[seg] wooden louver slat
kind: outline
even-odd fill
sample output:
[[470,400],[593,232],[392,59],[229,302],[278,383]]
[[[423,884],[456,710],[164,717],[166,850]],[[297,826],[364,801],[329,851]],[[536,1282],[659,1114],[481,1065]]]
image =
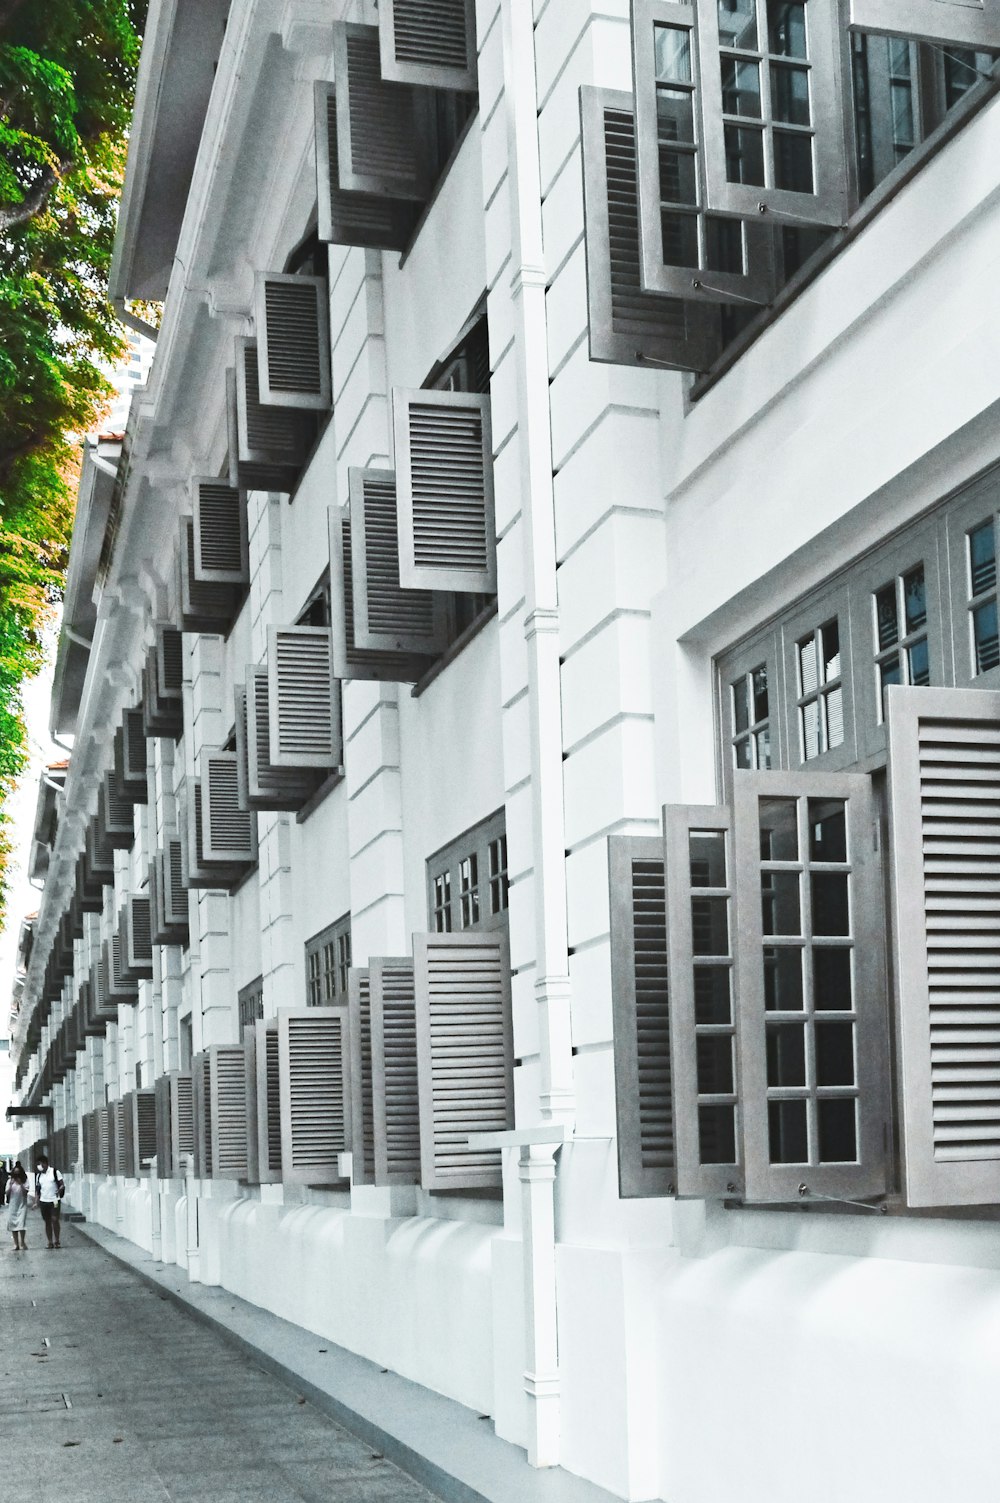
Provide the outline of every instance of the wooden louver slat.
[[292,274],[260,272],[256,276],[255,320],[257,335],[257,364],[260,402],[267,406],[325,410],[331,403],[331,374],[326,281],[321,278]]
[[665,876],[662,840],[651,836],[611,836],[608,842],[610,909],[610,937],[619,1184],[622,1198],[660,1196],[674,1193],[676,1178],[669,1025]]
[[359,649],[438,655],[447,644],[447,599],[441,592],[403,587],[400,582],[399,545],[395,474],[388,470],[350,468],[349,473],[354,642]]
[[335,84],[321,81],[315,84],[316,158],[317,167],[318,237],[323,242],[387,250],[404,250],[412,234],[418,211],[417,204],[381,195],[342,190],[340,184],[337,127],[337,102]]
[[257,859],[256,815],[240,807],[238,793],[238,761],[236,752],[204,751],[202,755],[201,777],[203,822],[202,852],[205,862],[251,863]]
[[284,1009],[277,1012],[281,1122],[282,1179],[287,1183],[322,1184],[341,1180],[339,1156],[351,1150],[350,1067],[348,1009],[342,1006],[301,1009]]
[[414,934],[414,954],[422,1182],[425,1189],[495,1187],[502,1184],[499,1151],[469,1147],[469,1134],[510,1129],[513,1124],[513,1055],[511,1025],[509,949],[506,931]]
[[338,173],[341,190],[388,196],[392,199],[422,201],[427,197],[428,185],[417,126],[415,90],[409,85],[382,79],[378,27],[351,23],[334,24],[334,67],[336,84]]
[[421,1164],[414,966],[412,957],[373,957],[369,966],[370,988],[373,1115],[374,1128],[375,1181],[377,1185],[415,1184],[420,1182]]
[[191,481],[194,535],[194,577],[201,584],[225,584],[238,587],[249,583],[246,499],[242,492],[217,479],[199,478]]
[[269,761],[274,767],[331,769],[341,765],[342,741],[339,686],[332,672],[331,634],[328,628],[291,626],[268,628]]
[[490,594],[496,591],[496,550],[490,404],[489,395],[430,390],[411,391],[394,389],[393,404],[400,581],[403,587]]
[[348,981],[348,1010],[349,1018],[352,1147],[352,1179],[355,1184],[374,1184],[374,1113],[372,1087],[373,1069],[369,970],[365,968],[351,968]]
[[382,79],[418,85],[475,93],[478,84],[475,15],[475,0],[383,0],[379,8],[379,35]]

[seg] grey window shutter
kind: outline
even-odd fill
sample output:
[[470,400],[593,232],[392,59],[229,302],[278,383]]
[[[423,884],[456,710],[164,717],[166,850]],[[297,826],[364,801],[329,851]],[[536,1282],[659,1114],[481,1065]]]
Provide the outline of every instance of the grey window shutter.
[[370,990],[370,974],[368,968],[352,968],[349,973],[348,990],[348,1013],[349,1017],[352,1146],[352,1178],[354,1183],[369,1185],[375,1182],[374,1142],[373,1071]]
[[113,1156],[113,1135],[111,1131],[111,1107],[109,1103],[105,1107],[97,1109],[98,1174],[108,1175],[112,1172]]
[[331,373],[327,295],[327,283],[320,277],[258,271],[256,278],[255,325],[257,333],[257,362],[260,402],[266,405],[325,411],[331,404]]
[[267,667],[249,667],[246,703],[247,717],[246,740],[247,770],[247,800],[250,808],[260,810],[298,810],[315,790],[322,773],[315,770],[274,766],[270,759],[270,707]]
[[86,843],[85,848],[77,858],[74,871],[74,888],[78,911],[82,913],[100,913],[103,909],[103,885],[91,876],[88,867],[86,848]]
[[88,880],[92,885],[102,887],[114,884],[114,849],[106,832],[102,807],[103,789],[99,792],[98,803],[98,810],[89,823],[85,836],[85,861]]
[[213,1143],[212,1114],[211,1059],[210,1051],[206,1050],[197,1054],[192,1061],[192,1093],[193,1103],[195,1175],[201,1179],[213,1177],[212,1150]]
[[118,925],[108,943],[108,979],[107,990],[109,1002],[116,1006],[120,1004],[135,1006],[138,1002],[138,993],[136,983],[127,967],[127,925],[123,909],[119,913]]
[[230,584],[202,581],[197,578],[193,518],[189,515],[180,517],[178,554],[179,566],[179,595],[181,623],[184,630],[195,633],[220,634],[225,632],[236,614],[238,605],[238,590]]
[[243,1046],[239,1045],[214,1045],[209,1049],[211,1102],[211,1173],[214,1178],[245,1179],[247,1175],[246,1067]]
[[1000,0],[850,0],[850,28],[870,33],[912,37],[938,44],[950,44],[968,49],[993,51],[1000,50]]
[[430,6],[426,0],[382,0],[379,10],[379,36],[382,79],[418,85],[475,93],[478,87],[475,12],[475,0],[439,0]]
[[361,648],[355,643],[352,527],[349,511],[336,506],[328,508],[331,592],[331,630],[334,673],[339,680],[369,680],[395,682],[415,682],[433,666],[434,658],[423,655]]
[[491,594],[496,591],[496,551],[490,401],[488,395],[431,390],[412,391],[393,389],[393,406],[400,582],[405,587]]
[[114,1104],[115,1166],[115,1173],[126,1178],[134,1177],[134,1144],[132,1140],[132,1093],[128,1093],[123,1097],[118,1099]]
[[154,629],[154,640],[147,655],[143,678],[144,693],[142,707],[145,736],[159,736],[178,737],[183,731],[183,636],[180,630],[168,623],[157,622]]
[[[225,374],[225,409],[226,417],[229,484],[244,491],[261,491],[291,493],[297,483],[299,472],[284,465],[241,459],[241,452],[246,446],[246,434],[247,420],[240,418],[237,373],[236,369],[228,369]],[[256,341],[251,341],[253,349],[248,358],[252,363],[252,392],[256,395],[258,386],[257,371]],[[268,408],[269,413],[287,415],[293,411],[286,408]],[[308,414],[298,413],[297,418],[305,418]],[[255,396],[258,410],[260,398]],[[246,379],[251,379],[247,370]]]
[[439,654],[447,644],[448,621],[446,597],[438,591],[402,587],[400,576],[396,483],[394,472],[376,469],[350,468],[349,477],[351,522],[354,642],[362,650],[409,652],[431,656]]
[[899,1044],[898,1093],[906,1200],[912,1207],[996,1204],[1000,1198],[1000,957],[997,943],[1000,884],[1000,695],[997,691],[893,687],[888,693],[889,774],[894,968]]
[[193,1089],[194,1075],[191,1071],[174,1071],[170,1073],[171,1112],[170,1116],[172,1173],[174,1178],[183,1178],[185,1156],[195,1152],[194,1100]]
[[[237,461],[240,467],[248,466],[248,475],[256,482],[252,487],[241,477],[241,483],[249,488],[291,491],[307,458],[312,440],[314,421],[302,408],[264,404],[261,399],[259,370],[260,358],[257,339],[241,336],[235,340],[236,369]],[[265,474],[272,477],[271,486],[263,486],[260,481]]]
[[669,1031],[670,1013],[667,983],[666,905],[663,843],[659,837],[614,835],[608,840],[610,912],[610,942],[619,1183],[621,1198],[661,1196],[675,1193],[676,1176]]
[[595,361],[688,371],[706,371],[722,348],[718,310],[705,303],[682,300],[643,290],[640,272],[640,230],[637,183],[636,138],[632,95],[625,92],[581,87],[581,113],[584,174],[586,264],[590,358]]
[[237,774],[237,803],[240,810],[249,810],[249,763],[247,690],[245,684],[234,685],[234,709],[235,743]]
[[203,751],[201,771],[203,826],[202,854],[205,862],[252,863],[257,859],[257,837],[256,814],[240,808],[238,794],[238,765],[236,752]]
[[260,1184],[259,1165],[260,1154],[259,1133],[259,1109],[257,1089],[257,1041],[254,1023],[243,1026],[242,1047],[244,1070],[245,1130],[246,1152],[246,1182],[252,1185]]
[[177,628],[167,623],[156,623],[154,645],[157,676],[157,692],[160,699],[181,700],[183,686],[183,635]]
[[513,1057],[511,1023],[509,947],[505,931],[413,935],[422,1172],[421,1182],[426,1190],[465,1189],[502,1185],[500,1153],[469,1147],[468,1138],[472,1133],[504,1130],[513,1126]]
[[421,1167],[414,966],[412,957],[377,957],[370,962],[371,1049],[372,1053],[375,1181],[376,1185],[414,1184],[420,1181]]
[[155,1098],[156,1150],[158,1179],[165,1180],[171,1178],[173,1172],[171,1152],[172,1143],[171,1122],[171,1082],[169,1073],[160,1076],[156,1079],[154,1088]]
[[142,707],[124,710],[121,725],[114,736],[114,767],[118,792],[122,800],[135,804],[146,804],[148,800],[146,740]]
[[670,980],[670,1052],[675,1151],[675,1180],[677,1196],[698,1198],[742,1196],[744,1187],[736,1029],[735,951],[737,924],[731,815],[728,807],[668,806],[664,810],[667,910],[667,970]]
[[334,84],[322,81],[315,84],[316,150],[318,214],[318,237],[323,242],[387,250],[403,250],[412,235],[419,207],[413,203],[376,194],[340,190],[336,90]]
[[339,1156],[351,1150],[350,1094],[350,1056],[347,1007],[280,1009],[277,1016],[279,1053],[281,1117],[282,1181],[312,1185],[334,1183],[341,1179]]
[[414,88],[407,84],[382,80],[378,27],[338,22],[333,27],[337,117],[338,176],[341,190],[382,195],[393,199],[423,201],[428,193],[427,171],[422,157]]
[[281,1107],[278,1030],[276,1021],[256,1021],[253,1027],[256,1118],[256,1170],[258,1183],[278,1183],[282,1177]]
[[163,890],[164,916],[167,924],[180,934],[180,943],[186,943],[189,917],[187,895],[183,881],[183,847],[180,838],[169,838],[163,854]]
[[138,1175],[148,1168],[152,1159],[157,1153],[157,1136],[156,1093],[154,1088],[136,1089],[132,1096],[133,1128],[132,1134],[134,1149],[133,1173]]
[[99,795],[98,816],[100,821],[102,838],[115,849],[130,849],[134,843],[134,821],[132,804],[119,795],[113,771],[107,771]]
[[247,869],[247,861],[211,861],[204,854],[204,842],[201,781],[196,779],[189,784],[185,807],[187,827],[185,840],[182,847],[182,880],[185,887],[191,889],[231,889],[242,879]]
[[249,583],[249,566],[246,500],[245,494],[217,479],[199,478],[191,481],[194,535],[194,577],[201,584],[225,584],[238,587]]
[[883,1195],[887,1184],[887,1017],[882,889],[871,780],[860,774],[752,772],[734,773],[734,817],[738,920],[737,965],[738,1035],[746,1197],[751,1202],[795,1201],[813,1196],[854,1199]]
[[126,968],[136,979],[152,979],[153,971],[151,916],[150,900],[148,896],[130,896],[127,901],[127,947]]
[[317,627],[268,627],[269,761],[277,768],[335,768],[342,762],[342,737],[339,687],[333,674],[330,629]]

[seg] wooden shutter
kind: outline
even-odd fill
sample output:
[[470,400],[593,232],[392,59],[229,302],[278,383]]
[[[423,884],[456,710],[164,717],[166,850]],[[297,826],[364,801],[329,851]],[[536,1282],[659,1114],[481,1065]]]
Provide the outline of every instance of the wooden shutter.
[[138,1004],[138,994],[136,982],[128,971],[126,961],[127,935],[124,931],[126,927],[122,912],[119,912],[118,926],[107,943],[108,958],[107,993],[109,1002],[116,1007],[120,1004],[134,1006]]
[[1000,1198],[1000,695],[997,691],[893,687],[888,692],[889,789],[895,998],[899,1044],[898,1091],[906,1199],[911,1206],[996,1204]]
[[211,1178],[213,1174],[212,1150],[213,1146],[212,1111],[213,1098],[211,1080],[211,1055],[208,1049],[197,1054],[192,1061],[192,1094],[193,1106],[195,1174],[200,1178]]
[[121,724],[114,736],[114,769],[118,795],[124,801],[133,804],[147,804],[148,798],[146,742],[142,708],[124,710]]
[[318,277],[258,271],[256,278],[256,298],[257,362],[260,402],[265,405],[325,411],[331,404],[331,371],[326,280]]
[[349,510],[334,506],[328,509],[331,591],[331,634],[334,673],[339,680],[370,680],[394,682],[413,682],[421,678],[433,664],[433,657],[409,653],[360,648],[355,642],[354,625],[355,616],[354,599],[352,530]]
[[422,1183],[427,1190],[493,1187],[502,1185],[500,1153],[470,1147],[467,1140],[472,1133],[505,1130],[513,1126],[513,1056],[511,1026],[509,947],[505,931],[414,934],[414,953]]
[[293,626],[268,628],[269,761],[275,768],[336,768],[342,761],[342,739],[339,687],[332,671],[331,634],[328,628]]
[[670,1079],[673,1119],[676,1194],[681,1197],[742,1197],[744,1186],[736,1029],[735,951],[737,922],[731,817],[728,807],[667,806],[664,813],[667,913],[667,974],[669,978]]
[[317,170],[318,236],[321,241],[338,244],[389,250],[404,250],[412,235],[419,207],[407,201],[370,193],[346,192],[340,190],[336,90],[333,83],[320,81],[315,86],[316,156]]
[[106,771],[99,795],[99,816],[102,837],[113,849],[131,849],[135,836],[132,804],[120,796],[113,771]]
[[584,216],[590,358],[594,361],[687,371],[706,371],[722,349],[718,310],[703,302],[686,301],[643,290],[640,272],[640,229],[637,182],[636,137],[632,96],[626,92],[581,87],[581,111],[585,212]]
[[78,910],[81,914],[86,913],[99,913],[103,911],[103,885],[93,878],[88,870],[85,835],[85,847],[76,860],[74,871],[74,892]]
[[359,649],[409,652],[433,656],[439,654],[447,644],[448,621],[446,596],[437,591],[402,587],[400,577],[396,484],[394,472],[376,469],[350,468],[349,477],[351,521],[354,642]]
[[164,1180],[171,1178],[173,1172],[171,1151],[172,1147],[171,1118],[171,1080],[168,1072],[157,1078],[154,1084],[157,1173],[159,1179]]
[[850,0],[850,27],[864,32],[909,37],[939,44],[950,44],[975,50],[1000,51],[1000,0]]
[[382,0],[379,10],[379,36],[382,79],[411,84],[475,93],[478,87],[475,12],[475,0],[439,0],[431,6],[424,0]]
[[184,630],[195,633],[224,634],[237,611],[239,595],[236,587],[228,584],[198,580],[196,572],[194,525],[191,515],[183,515],[179,523],[179,594],[181,621]]
[[282,1180],[281,1102],[278,1033],[277,1022],[269,1021],[256,1021],[252,1028],[253,1046],[255,1118],[251,1127],[256,1136],[256,1153],[255,1164],[258,1183],[273,1183]]
[[239,806],[237,753],[221,751],[204,751],[202,755],[201,772],[203,827],[202,854],[205,862],[242,863],[252,864],[257,858],[257,839],[256,814]]
[[194,1094],[193,1087],[194,1077],[193,1070],[170,1072],[171,1107],[170,1116],[171,1146],[170,1159],[173,1178],[184,1178],[184,1157],[195,1152]]
[[187,945],[189,937],[187,894],[183,884],[182,842],[177,838],[169,838],[163,850],[155,852],[149,878],[151,911],[154,927],[153,942],[162,945],[174,944]]
[[245,1129],[246,1151],[246,1182],[252,1185],[260,1184],[259,1165],[259,1110],[258,1106],[256,1054],[257,1046],[254,1022],[242,1027],[242,1049],[244,1070]]
[[[247,466],[249,476],[258,482],[252,487],[291,491],[307,459],[315,431],[315,421],[302,408],[264,404],[261,399],[259,370],[260,360],[258,340],[242,336],[235,340],[235,373],[237,432],[236,456],[239,467]],[[264,487],[259,482],[264,474],[273,476],[272,485]]]
[[352,1180],[356,1184],[369,1185],[375,1183],[374,1143],[373,1072],[370,991],[370,974],[367,968],[350,968],[348,984],[348,1006],[350,1051]]
[[209,1049],[211,1103],[210,1118],[211,1142],[211,1174],[214,1178],[245,1179],[247,1175],[246,1067],[243,1045],[214,1045]]
[[496,591],[496,551],[490,401],[489,395],[431,390],[412,391],[393,389],[393,406],[400,583],[407,589],[419,588],[490,594]]
[[191,889],[231,889],[241,881],[247,870],[247,861],[210,861],[204,856],[203,835],[202,791],[200,779],[189,783],[186,803],[187,837],[182,847],[183,855],[182,880],[185,887]]
[[132,1098],[134,1093],[130,1092],[114,1103],[115,1156],[115,1173],[126,1178],[135,1177],[133,1126]]
[[249,763],[247,690],[245,684],[234,685],[234,711],[235,745],[237,773],[237,805],[242,810],[249,810]]
[[85,862],[88,881],[95,886],[108,886],[114,884],[114,857],[112,844],[106,833],[101,805],[103,797],[103,789],[98,794],[98,811],[88,825],[85,837]]
[[321,774],[313,770],[297,768],[275,767],[270,760],[270,712],[267,668],[248,668],[247,705],[247,797],[250,808],[260,810],[298,810],[317,788]]
[[183,633],[168,622],[156,622],[154,632],[154,640],[148,652],[144,670],[143,722],[145,734],[178,737],[183,731]]
[[[711,211],[824,227],[843,227],[848,215],[846,143],[844,100],[850,96],[850,81],[842,76],[840,6],[832,0],[808,0],[802,13],[801,37],[786,47],[780,39],[782,24],[766,0],[755,0],[756,15],[749,18],[743,9],[729,13],[733,33],[728,38],[720,29],[720,6],[697,4],[701,153],[704,169],[706,207]],[[737,125],[722,95],[727,59],[734,57],[738,47],[742,67],[759,79],[759,94],[753,105],[755,114],[743,116]],[[789,186],[788,165],[799,146],[809,163],[810,191],[795,191]],[[773,89],[779,77],[787,82],[790,74],[801,81],[803,94],[787,105]],[[788,115],[804,111],[807,117],[799,127],[783,124]]]
[[127,946],[126,969],[136,979],[152,979],[153,971],[152,938],[150,901],[148,896],[130,896],[127,900]]
[[98,1109],[98,1153],[99,1173],[109,1176],[114,1173],[114,1151],[113,1108],[110,1103]]
[[133,1174],[138,1176],[149,1167],[151,1161],[157,1154],[157,1133],[156,1092],[153,1087],[133,1091],[131,1100],[132,1116]]
[[157,691],[161,700],[181,700],[183,680],[183,637],[180,630],[168,623],[158,622],[155,628],[155,656],[157,675]]
[[676,1177],[669,1031],[670,1013],[667,983],[666,905],[663,844],[659,837],[615,835],[609,838],[610,947],[616,1096],[619,1187],[621,1198],[661,1196],[675,1193]]
[[870,778],[859,774],[751,772],[734,773],[734,816],[738,919],[736,970],[740,1080],[747,1201],[793,1201],[810,1196],[855,1199],[882,1195],[887,1185],[887,1006],[883,948],[884,927],[881,876]]
[[283,1009],[277,1014],[281,1116],[282,1178],[285,1183],[320,1184],[340,1181],[339,1156],[351,1148],[350,1093],[350,1052],[348,1036],[348,1011],[346,1007]]
[[238,587],[249,583],[249,565],[246,499],[245,494],[218,479],[200,478],[191,481],[194,537],[194,577],[200,583],[217,583]]
[[349,23],[335,23],[333,30],[337,117],[338,178],[341,190],[380,195],[401,200],[422,201],[427,198],[428,182],[418,129],[415,90],[408,84],[382,80],[378,27]]
[[375,1178],[376,1185],[419,1184],[421,1171],[414,965],[412,957],[377,957],[369,963]]
[[[246,448],[247,419],[240,418],[237,371],[231,368],[225,372],[225,403],[229,484],[244,491],[291,492],[297,483],[299,471],[290,469],[285,465],[240,459],[241,450]],[[256,395],[258,387],[256,341],[251,341],[253,349],[245,358],[252,363],[252,386],[249,391]],[[262,409],[276,416],[293,416],[302,420],[308,420],[308,414],[285,408]],[[251,378],[248,370],[244,379],[249,382]]]

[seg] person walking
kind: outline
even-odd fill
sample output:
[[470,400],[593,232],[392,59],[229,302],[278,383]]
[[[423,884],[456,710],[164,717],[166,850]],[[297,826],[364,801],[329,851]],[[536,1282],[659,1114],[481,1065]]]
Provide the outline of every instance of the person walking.
[[7,1198],[9,1209],[7,1226],[13,1237],[15,1251],[26,1251],[26,1222],[29,1194],[28,1176],[19,1161],[12,1170],[8,1186]]
[[6,1160],[0,1159],[0,1204],[4,1203],[6,1199],[6,1188],[9,1175]]
[[65,1191],[65,1184],[58,1171],[54,1167],[50,1168],[47,1156],[43,1154],[36,1160],[35,1177],[35,1195],[44,1221],[48,1248],[60,1248],[61,1210],[61,1201]]

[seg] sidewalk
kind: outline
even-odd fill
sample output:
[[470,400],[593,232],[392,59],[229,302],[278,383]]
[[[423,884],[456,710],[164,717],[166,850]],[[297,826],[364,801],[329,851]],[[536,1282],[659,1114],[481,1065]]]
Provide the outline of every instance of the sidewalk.
[[[558,1468],[539,1470],[529,1467],[522,1451],[497,1437],[490,1420],[250,1304],[220,1288],[191,1283],[177,1265],[156,1263],[137,1246],[95,1225],[78,1223],[74,1229],[138,1276],[163,1299],[169,1299],[236,1348],[365,1443],[365,1454],[379,1453],[446,1503],[618,1503],[613,1495]],[[358,1492],[342,1495],[352,1503],[378,1498],[403,1503],[407,1493]],[[269,1493],[259,1492],[245,1497],[273,1503]],[[414,1502],[427,1496],[414,1487]]]

